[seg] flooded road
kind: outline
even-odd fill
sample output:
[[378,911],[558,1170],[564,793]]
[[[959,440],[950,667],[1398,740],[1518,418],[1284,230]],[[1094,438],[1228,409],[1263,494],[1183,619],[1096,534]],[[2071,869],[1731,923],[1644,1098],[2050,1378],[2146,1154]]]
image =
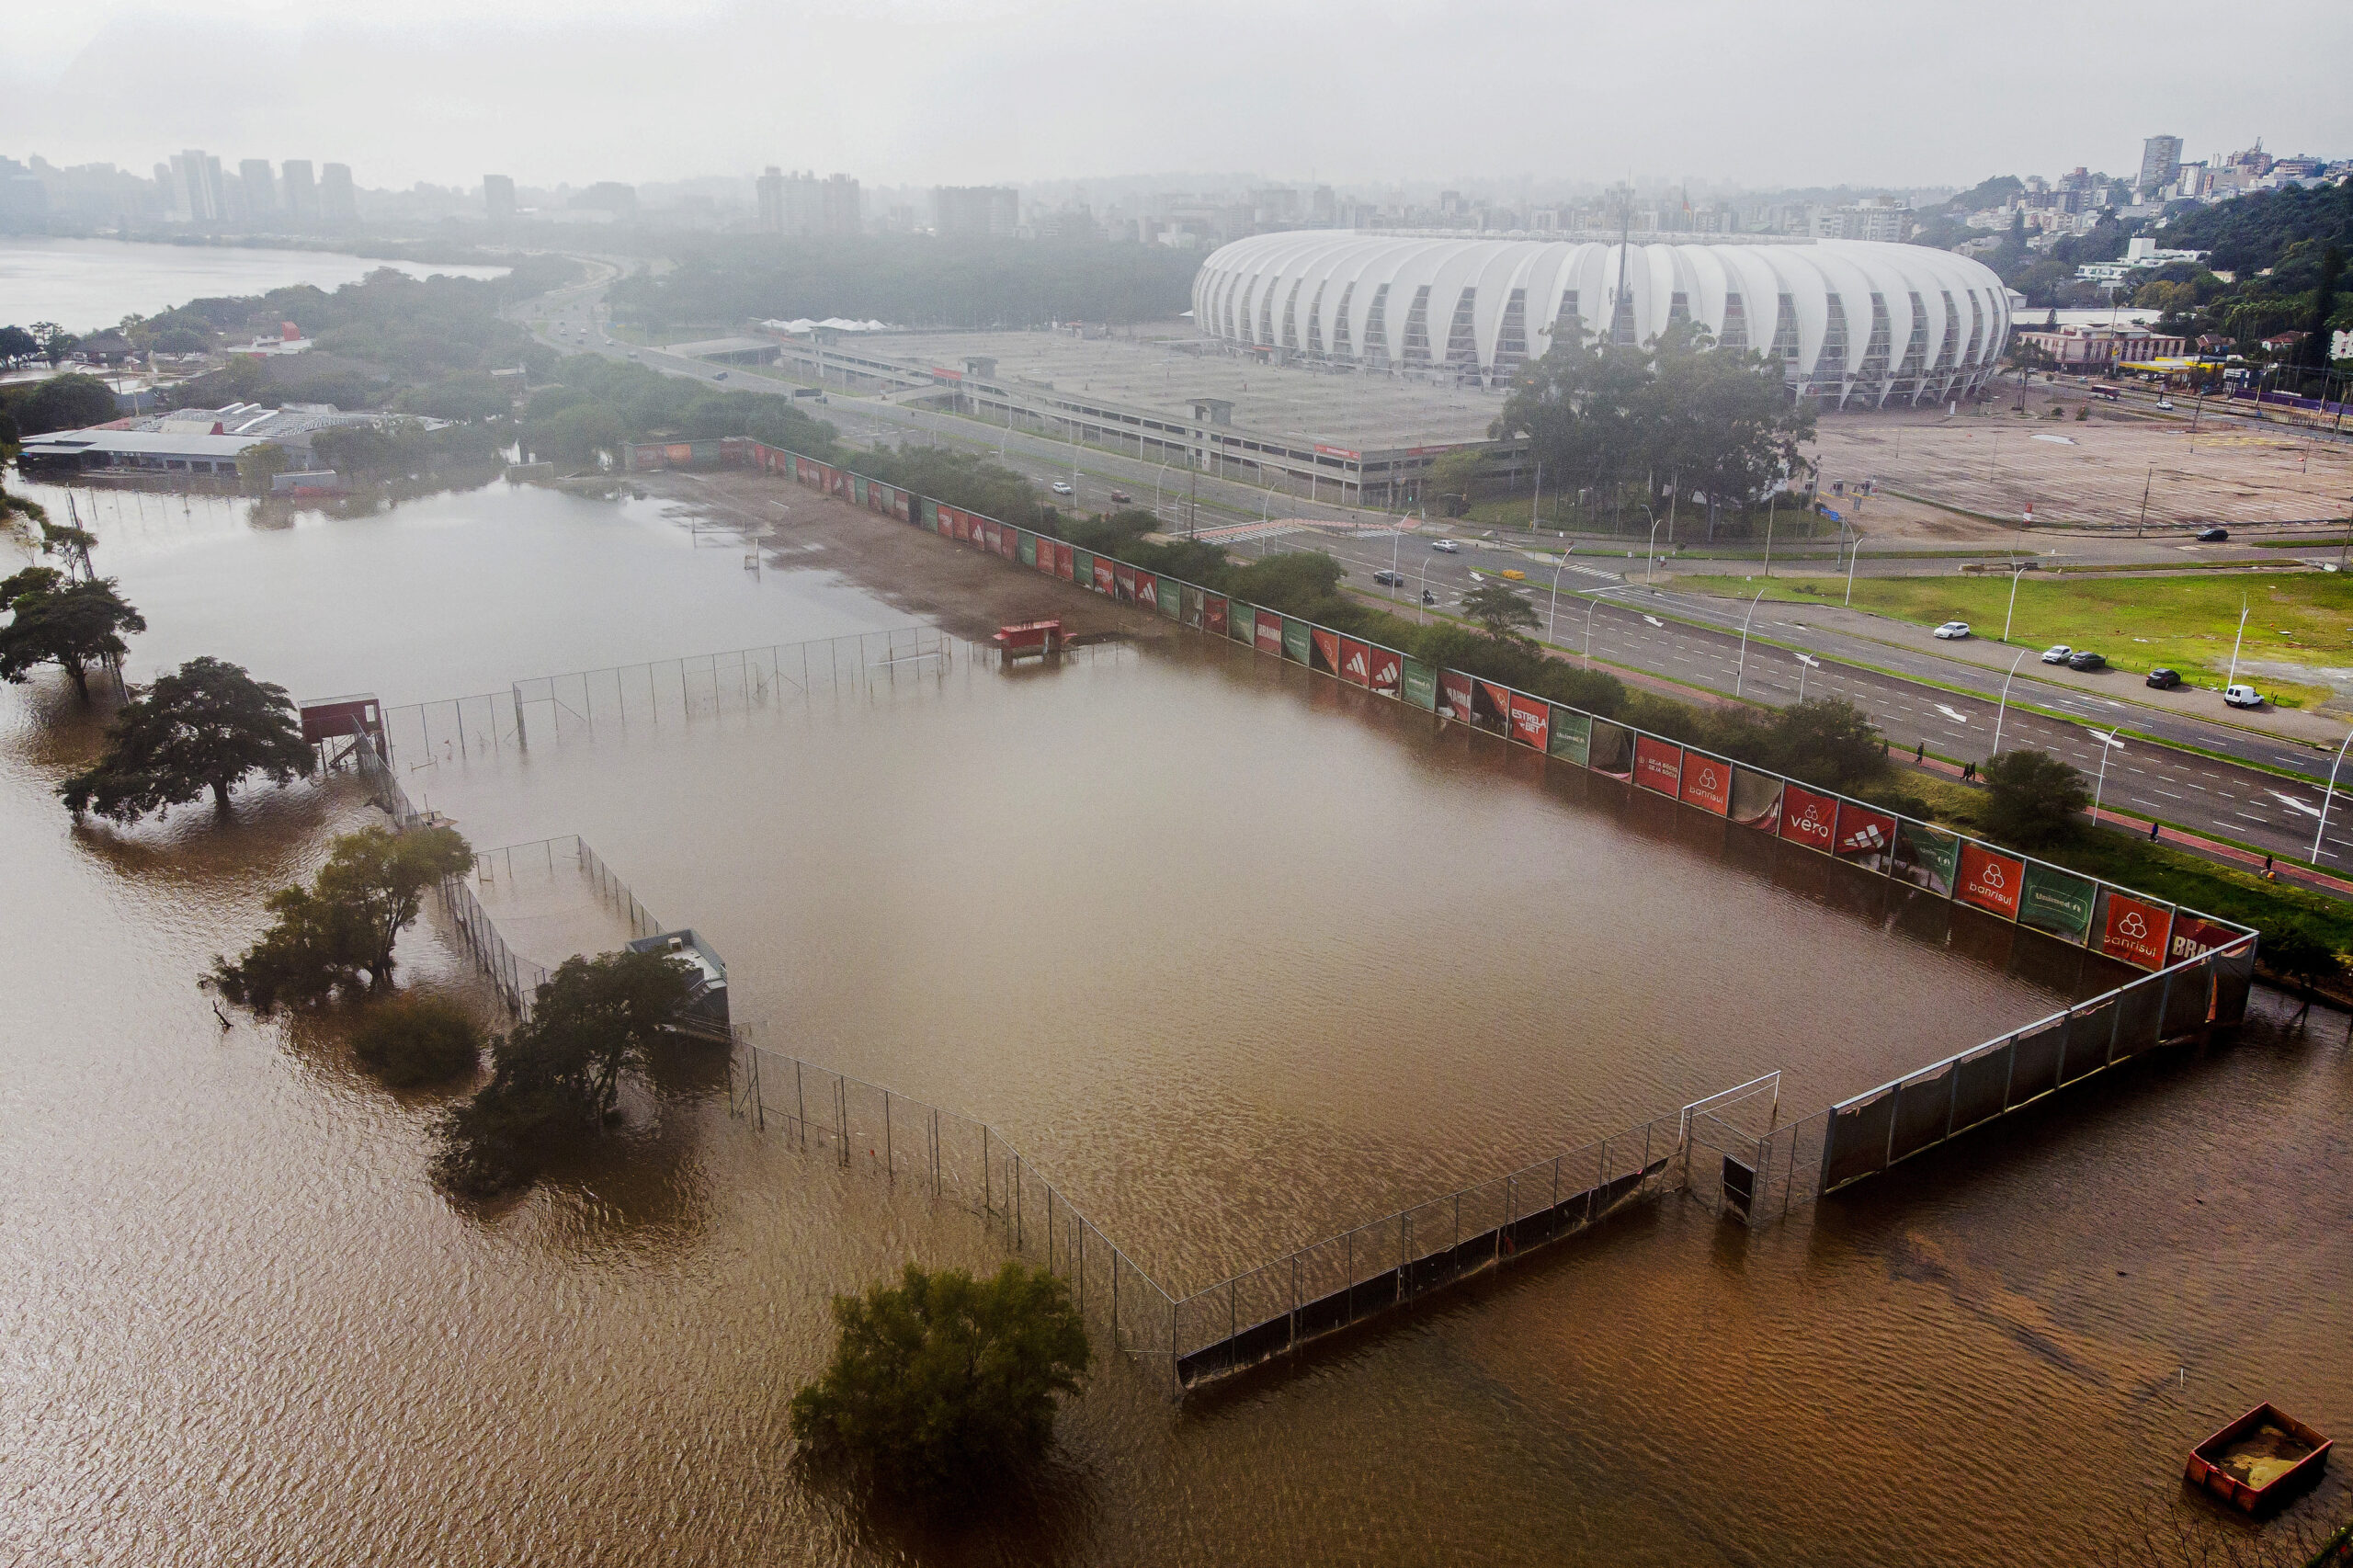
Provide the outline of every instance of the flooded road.
[[[346,783],[250,796],[225,829],[199,811],[135,833],[73,832],[46,790],[93,744],[92,727],[47,683],[0,691],[0,969],[11,998],[0,1142],[0,1411],[11,1437],[0,1547],[35,1562],[2078,1562],[2160,1509],[2234,1529],[2177,1490],[2188,1444],[2266,1396],[2328,1432],[2353,1428],[2344,1197],[2353,1081],[2335,1018],[2294,1033],[2264,1017],[2231,1050],[2114,1074],[1779,1230],[1745,1235],[1676,1200],[1180,1410],[1118,1365],[1067,1413],[1054,1473],[1010,1515],[921,1528],[865,1514],[788,1471],[785,1401],[824,1355],[826,1298],[916,1259],[989,1266],[997,1244],[962,1211],[801,1156],[727,1113],[721,1064],[684,1054],[629,1105],[627,1131],[521,1202],[485,1213],[449,1206],[425,1180],[434,1095],[392,1096],[353,1069],[334,1021],[221,1027],[193,976],[260,927],[262,898],[371,812]],[[1176,1284],[1780,1065],[1805,1110],[2018,1021],[2097,977],[1953,952],[1937,931],[1871,924],[1788,868],[1734,860],[1665,812],[1246,654],[1175,636],[1041,673],[950,672],[662,733],[576,730],[480,759],[408,758],[477,844],[581,833],[664,917],[702,929],[729,959],[737,1010],[770,1043],[997,1121]],[[98,506],[99,564],[150,617],[134,672],[217,652],[305,694],[374,688],[387,702],[502,688],[519,676],[904,623],[907,607],[855,544],[870,519],[816,520],[758,576],[652,501],[620,507],[502,489],[356,517],[255,527],[231,504]],[[406,978],[487,1001],[439,932],[404,944]]]

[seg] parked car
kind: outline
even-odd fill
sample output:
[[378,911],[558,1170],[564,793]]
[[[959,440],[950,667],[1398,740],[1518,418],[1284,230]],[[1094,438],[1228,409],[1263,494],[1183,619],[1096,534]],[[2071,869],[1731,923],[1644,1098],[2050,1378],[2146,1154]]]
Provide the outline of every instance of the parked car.
[[1403,574],[1386,569],[1378,569],[1373,574],[1373,579],[1377,584],[1387,586],[1402,586],[1405,580]]
[[2252,709],[2262,706],[2265,699],[2256,689],[2245,684],[2231,684],[2224,688],[2223,699],[2227,705],[2234,708]]
[[2150,670],[2143,683],[2149,687],[2166,690],[2177,688],[2183,683],[2177,670],[2161,666]]
[[1972,636],[1970,623],[1959,620],[1949,620],[1935,629],[1932,635],[1939,640],[1961,640]]
[[2046,649],[2040,655],[2040,662],[2046,665],[2062,665],[2067,663],[2075,652],[2069,645],[2056,644]]
[[2227,528],[2220,526],[2213,526],[2201,530],[2195,536],[2198,542],[2223,542],[2228,540],[2230,536]]
[[2107,668],[2107,662],[2102,654],[2087,650],[2079,650],[2071,654],[2066,663],[2069,669],[2080,672],[2097,672]]
[[1066,496],[1074,494],[1074,489],[1071,483],[1067,482],[1058,480],[1051,483],[1051,489],[1053,494]]
[[1431,540],[1430,547],[1432,551],[1447,553],[1458,553],[1461,547],[1457,541],[1447,539],[1439,539]]
[[1123,505],[1132,503],[1132,496],[1123,490],[1114,489],[1109,492],[1109,498],[1112,503]]

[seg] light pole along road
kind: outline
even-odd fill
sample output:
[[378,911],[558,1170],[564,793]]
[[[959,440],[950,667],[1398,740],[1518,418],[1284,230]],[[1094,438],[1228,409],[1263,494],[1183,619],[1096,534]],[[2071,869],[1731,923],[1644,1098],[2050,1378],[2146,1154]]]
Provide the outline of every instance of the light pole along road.
[[[2006,747],[2042,749],[2096,773],[2106,748],[2088,737],[2092,724],[2137,730],[2157,742],[2121,765],[2108,806],[2244,843],[2263,852],[2306,858],[2321,825],[2323,854],[2342,863],[2353,859],[2353,812],[2331,812],[2319,824],[2329,757],[2313,748],[2030,678],[2029,691],[2002,696],[2008,678],[1998,665],[1990,667],[1768,617],[1755,630],[1763,644],[1742,660],[1740,623],[1756,607],[1627,582],[1638,549],[1580,540],[1575,560],[1532,559],[1586,579],[1574,593],[1588,598],[1585,642],[1590,659],[1769,704],[1796,701],[1802,680],[1808,696],[1836,695],[1854,703],[1893,741],[1929,748],[1956,762],[1984,762],[1998,717]],[[1072,472],[1072,441],[867,398],[836,394],[814,413],[837,426],[851,444],[877,446],[915,433],[950,447],[993,453],[1002,444],[1007,465],[1043,483]],[[1445,607],[1471,585],[1469,573],[1493,555],[1531,559],[1518,540],[1466,540],[1463,555],[1430,555],[1417,575]],[[1088,448],[1075,497],[1078,506],[1108,510],[1109,488],[1142,487],[1159,464]],[[1387,534],[1354,540],[1336,536],[1314,542],[1368,582],[1374,568],[1386,568],[1400,544]],[[1270,506],[1266,487],[1197,473],[1201,501],[1239,518],[1252,517]],[[1376,526],[1398,519],[1371,511],[1285,498],[1290,515],[1353,521]],[[717,368],[644,348],[640,360],[650,369],[710,381]],[[556,347],[620,358],[627,346],[559,342]],[[1641,549],[1645,573],[1654,568],[1654,550],[1640,534],[1626,543]],[[593,312],[592,289],[573,291],[573,301]],[[1817,660],[1809,671],[1799,664],[1793,647]],[[1626,567],[1608,570],[1600,562],[1626,557]]]

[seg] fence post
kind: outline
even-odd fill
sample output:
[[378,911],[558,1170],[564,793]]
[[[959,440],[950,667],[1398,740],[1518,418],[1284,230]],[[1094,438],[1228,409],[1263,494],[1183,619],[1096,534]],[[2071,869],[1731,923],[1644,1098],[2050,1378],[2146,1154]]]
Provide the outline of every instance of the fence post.
[[885,1146],[886,1176],[894,1185],[895,1179],[895,1161],[892,1132],[891,1104],[891,1094],[885,1088],[882,1093],[885,1119]]
[[528,750],[528,736],[524,714],[524,704],[519,693],[519,682],[510,685],[510,695],[513,704],[519,748]]
[[794,1060],[796,1086],[796,1128],[802,1152],[806,1153],[807,1145],[806,1134],[807,1121],[805,1111],[805,1091],[803,1080],[803,1062],[797,1056]]
[[847,1169],[851,1162],[847,1122],[847,1078],[836,1073],[835,1102],[837,1136],[839,1147],[839,1164]]
[[984,1218],[993,1217],[993,1199],[989,1145],[989,1126],[985,1123],[982,1123],[983,1152],[983,1183]]

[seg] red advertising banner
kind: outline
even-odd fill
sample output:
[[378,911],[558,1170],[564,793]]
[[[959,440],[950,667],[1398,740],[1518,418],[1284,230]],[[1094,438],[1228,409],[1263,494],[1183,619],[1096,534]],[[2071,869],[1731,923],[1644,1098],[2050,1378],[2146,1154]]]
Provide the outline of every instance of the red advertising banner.
[[1835,851],[1839,858],[1859,859],[1893,852],[1896,830],[1896,819],[1891,814],[1851,801],[1841,801],[1838,811]]
[[[2239,938],[2241,933],[2192,915],[2177,914],[2173,916],[2169,938],[2165,949],[2167,963],[2177,963],[2197,958]],[[2111,904],[2120,896],[2110,892]]]
[[1284,652],[1282,635],[1282,618],[1278,614],[1261,609],[1257,614],[1255,623],[1255,647],[1259,652],[1280,657]]
[[1018,529],[1011,526],[998,525],[993,541],[994,547],[1000,555],[1009,560],[1018,560]]
[[1105,558],[1098,556],[1094,558],[1094,589],[1098,593],[1106,595],[1115,595],[1117,581],[1113,564]]
[[834,470],[831,476],[832,480],[831,490],[835,496],[846,496],[851,492],[850,477],[846,470]]
[[1056,542],[1053,547],[1055,574],[1064,581],[1073,581],[1074,577],[1074,546],[1066,542]]
[[1684,801],[1720,816],[1729,815],[1733,767],[1728,761],[1696,752],[1687,752],[1684,760],[1679,798]]
[[1122,602],[1134,602],[1136,596],[1136,571],[1131,565],[1115,562],[1112,567],[1115,595]]
[[1784,786],[1779,835],[1783,838],[1827,853],[1834,848],[1837,798],[1821,794],[1790,783]]
[[2022,860],[1997,852],[1977,843],[1965,841],[1961,847],[1960,870],[1954,892],[1956,899],[2012,919],[2017,916],[2025,869]]
[[1340,645],[1341,640],[1336,632],[1322,628],[1311,628],[1311,641],[1314,657],[1311,659],[1311,665],[1334,674],[1339,673]]
[[1342,637],[1338,642],[1338,674],[1342,679],[1360,687],[1370,687],[1370,650],[1368,644],[1353,638]]
[[1448,669],[1440,674],[1438,711],[1441,716],[1466,722],[1471,722],[1473,707],[1473,683],[1470,676]]
[[[2152,971],[2166,966],[2169,939],[2175,930],[2172,912],[2163,906],[2111,889],[2108,890],[2099,946],[2105,955]],[[2175,954],[2176,961],[2195,954]],[[2206,925],[2188,918],[2182,924]]]
[[1550,736],[1550,704],[1546,700],[1514,692],[1510,700],[1510,733],[1513,740],[1541,752],[1548,750]]
[[1683,749],[1672,743],[1644,735],[1637,737],[1632,779],[1638,786],[1672,797],[1679,796],[1683,761]]
[[692,447],[690,443],[673,443],[664,449],[666,460],[671,462],[683,464],[690,461],[692,457]]
[[1218,595],[1204,595],[1204,630],[1217,635],[1223,636],[1229,633],[1229,601],[1225,597]]
[[1369,645],[1369,668],[1367,684],[1373,691],[1392,697],[1398,694],[1401,683],[1403,656],[1395,651]]
[[1158,605],[1157,587],[1157,578],[1154,574],[1148,572],[1138,574],[1134,577],[1132,586],[1135,600],[1139,605],[1156,608]]
[[1001,552],[1002,526],[996,522],[983,519],[980,524],[976,538],[985,551],[992,552]]

